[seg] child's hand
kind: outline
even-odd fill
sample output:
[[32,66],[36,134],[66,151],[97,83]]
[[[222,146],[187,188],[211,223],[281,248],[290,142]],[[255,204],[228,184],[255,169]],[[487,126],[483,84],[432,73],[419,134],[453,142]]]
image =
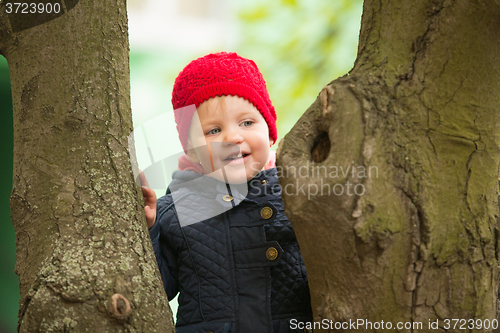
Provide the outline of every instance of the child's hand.
[[150,228],[154,225],[156,217],[156,202],[157,200],[155,192],[149,187],[149,184],[143,172],[139,168],[139,174],[144,201],[144,209],[146,217],[148,228]]

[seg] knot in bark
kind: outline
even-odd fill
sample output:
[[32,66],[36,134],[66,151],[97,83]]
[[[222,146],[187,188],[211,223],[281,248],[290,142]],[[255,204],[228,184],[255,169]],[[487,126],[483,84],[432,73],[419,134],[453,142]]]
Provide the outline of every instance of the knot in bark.
[[110,305],[108,309],[111,315],[116,318],[120,320],[126,320],[129,316],[131,313],[131,308],[130,303],[127,298],[120,294],[116,293],[111,297],[111,301]]

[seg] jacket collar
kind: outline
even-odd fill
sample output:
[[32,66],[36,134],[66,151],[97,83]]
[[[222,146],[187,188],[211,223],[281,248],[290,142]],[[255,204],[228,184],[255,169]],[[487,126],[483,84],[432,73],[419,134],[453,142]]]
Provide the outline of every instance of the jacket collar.
[[277,183],[277,171],[275,167],[261,172],[249,182],[241,184],[227,184],[211,177],[188,171],[175,171],[172,176],[173,179],[166,193],[171,193],[180,225],[184,227],[216,216],[235,207],[245,200],[254,201],[258,197],[264,196],[272,193],[272,186]]
[[228,194],[229,191],[236,196],[243,195],[242,199],[247,196],[248,193],[253,193],[253,197],[258,192],[265,194],[263,191],[253,191],[260,186],[274,186],[278,184],[277,171],[275,167],[261,171],[252,179],[245,184],[227,184],[214,178],[191,171],[175,170],[172,175],[172,181],[167,190],[167,194],[172,193],[183,187],[189,187],[192,191],[201,193],[204,192],[209,195]]

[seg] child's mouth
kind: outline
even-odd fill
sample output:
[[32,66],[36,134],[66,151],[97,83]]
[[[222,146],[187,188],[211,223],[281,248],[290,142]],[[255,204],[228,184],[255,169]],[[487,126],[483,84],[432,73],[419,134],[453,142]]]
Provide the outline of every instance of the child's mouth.
[[249,156],[249,154],[240,152],[240,153],[232,155],[231,155],[224,160],[227,161],[232,161],[240,159],[244,159],[245,157]]

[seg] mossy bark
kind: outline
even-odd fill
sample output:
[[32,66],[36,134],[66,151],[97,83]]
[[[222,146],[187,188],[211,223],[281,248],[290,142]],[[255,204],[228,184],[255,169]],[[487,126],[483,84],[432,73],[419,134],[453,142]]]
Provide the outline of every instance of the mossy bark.
[[81,0],[63,15],[34,27],[17,32],[6,13],[5,0],[0,6],[0,52],[8,61],[12,86],[14,113],[14,152],[13,189],[11,197],[11,214],[16,233],[17,257],[16,271],[19,276],[21,295],[18,332],[174,332],[172,314],[162,286],[147,230],[142,204],[142,195],[133,178],[127,140],[133,126],[130,106],[129,53],[126,6],[124,1],[103,1]]
[[[315,320],[326,319],[339,322],[362,319],[374,322],[391,322],[393,330],[398,322],[417,323],[411,328],[400,332],[445,332],[446,319],[497,319],[499,275],[498,199],[499,193],[498,180],[500,160],[500,6],[498,1],[438,0],[409,1],[403,0],[365,0],[357,59],[350,73],[329,83],[279,146],[278,158],[286,212],[294,227],[307,268]],[[349,328],[344,332],[376,332],[363,325],[356,330]],[[439,329],[428,328],[429,321],[439,320]],[[475,327],[470,332],[492,331]],[[446,331],[459,332],[458,327]]]

